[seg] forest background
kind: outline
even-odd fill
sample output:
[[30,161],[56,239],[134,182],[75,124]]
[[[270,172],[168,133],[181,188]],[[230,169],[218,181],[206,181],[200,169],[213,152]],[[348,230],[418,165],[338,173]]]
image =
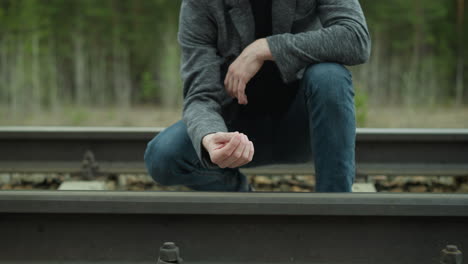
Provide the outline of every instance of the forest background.
[[[65,125],[166,126],[181,118],[182,92],[179,70],[180,53],[176,38],[180,0],[0,0],[0,125]],[[465,0],[360,0],[372,35],[373,49],[370,61],[364,65],[352,67],[358,114],[358,126],[363,127],[468,127],[468,100],[467,33]]]

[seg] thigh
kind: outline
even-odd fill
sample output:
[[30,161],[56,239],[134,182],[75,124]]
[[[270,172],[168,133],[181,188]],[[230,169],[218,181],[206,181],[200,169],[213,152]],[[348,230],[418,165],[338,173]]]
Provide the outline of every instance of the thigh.
[[149,142],[146,152],[147,159],[151,160],[155,163],[159,162],[161,164],[177,164],[173,161],[182,161],[192,165],[199,164],[199,160],[188,134],[186,124],[181,120],[165,129]]
[[255,150],[255,154],[252,162],[244,166],[246,168],[266,165],[303,163],[307,162],[312,163],[313,157],[313,152],[311,148],[311,136],[309,122],[310,118],[307,109],[303,86],[297,89],[296,95],[288,110],[284,113],[280,115],[248,116],[240,117],[228,125],[229,131],[238,131],[247,135],[254,144]]
[[305,95],[303,87],[300,87],[297,92],[293,102],[286,113],[277,117],[274,121],[274,131],[273,135],[274,153],[273,155],[275,163],[291,164],[298,163],[312,162],[313,152],[311,146],[310,119],[307,109]]

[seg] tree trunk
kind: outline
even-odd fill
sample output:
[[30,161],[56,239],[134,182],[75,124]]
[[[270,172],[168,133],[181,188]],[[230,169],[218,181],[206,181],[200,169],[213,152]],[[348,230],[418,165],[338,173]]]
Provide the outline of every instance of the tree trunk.
[[457,0],[457,58],[456,82],[456,105],[460,107],[463,103],[464,91],[464,58],[465,60],[464,52],[463,33],[464,11],[464,0]]
[[75,34],[73,34],[74,58],[74,63],[75,67],[74,71],[75,97],[75,103],[81,106],[84,105],[89,105],[88,68],[87,70],[88,58],[85,45],[86,38],[83,33],[84,32],[83,19],[81,15],[76,16],[76,25]]
[[175,40],[172,38],[176,35],[175,32],[177,32],[176,26],[170,20],[166,22],[166,26],[167,30],[163,38],[163,44],[164,56],[160,60],[160,70],[162,74],[161,79],[160,77],[161,82],[159,87],[162,87],[162,102],[164,107],[169,108],[173,108],[181,105],[182,94],[181,91],[182,91],[179,70],[179,51],[178,46],[172,44]]
[[49,41],[48,45],[48,49],[47,64],[49,73],[48,84],[49,88],[48,93],[48,101],[50,109],[55,112],[58,110],[60,104],[59,95],[59,75],[57,69],[58,65],[57,64],[57,60],[54,46],[52,41]]
[[84,40],[81,34],[77,33],[74,37],[74,57],[75,67],[74,71],[75,79],[75,102],[80,105],[84,104],[87,98],[86,92],[87,88],[85,83],[86,77],[86,61],[84,49]]
[[414,0],[414,15],[416,19],[414,26],[413,50],[412,59],[410,64],[410,68],[407,74],[406,91],[403,95],[407,106],[413,106],[418,95],[418,90],[421,83],[421,61],[423,45],[424,31],[424,12],[421,0]]
[[11,74],[12,78],[11,86],[10,87],[11,91],[11,95],[10,102],[11,111],[14,117],[23,109],[24,105],[23,106],[24,90],[25,73],[24,64],[24,53],[25,51],[23,39],[18,37],[14,39],[16,43],[15,50],[15,62],[13,66]]
[[91,89],[93,92],[94,103],[101,106],[109,104],[109,98],[106,79],[107,74],[106,69],[105,50],[97,45],[93,50],[93,56],[90,64],[91,70]]
[[30,101],[31,109],[36,113],[42,109],[42,96],[41,73],[42,75],[40,64],[40,59],[39,35],[36,31],[32,37],[31,43],[32,45],[32,60],[31,79],[31,83],[32,95],[29,101]]
[[8,47],[7,36],[5,33],[0,40],[0,78],[3,82],[0,82],[0,104],[5,105],[8,103],[8,98],[9,96],[7,87],[10,85],[9,81],[8,52]]
[[128,109],[131,104],[131,91],[132,89],[130,73],[130,63],[129,58],[128,49],[124,47],[122,42],[120,39],[120,34],[117,30],[115,33],[113,45],[114,45],[113,52],[113,75],[114,93],[117,103],[117,107],[124,109]]

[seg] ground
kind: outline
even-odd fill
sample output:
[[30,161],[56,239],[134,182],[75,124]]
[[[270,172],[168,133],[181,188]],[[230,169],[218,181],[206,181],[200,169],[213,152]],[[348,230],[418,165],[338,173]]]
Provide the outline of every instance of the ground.
[[[14,115],[0,106],[0,126],[122,126],[167,127],[181,118],[181,109],[165,109],[151,106],[137,107],[128,110],[113,108],[92,108],[71,107],[65,108],[60,111],[50,112],[45,111]],[[460,108],[435,107],[427,108],[380,107],[368,107],[364,125],[359,127],[388,128],[468,128],[468,107]],[[388,178],[381,176],[371,181],[376,187],[378,191],[403,192],[467,192],[468,184],[465,179],[445,178],[430,178],[422,177],[416,178],[406,177]],[[310,176],[297,176],[271,177],[259,175],[251,175],[251,181],[259,191],[313,191],[313,182]],[[0,185],[0,189],[56,189],[66,177],[62,175],[36,175],[40,180],[36,183],[28,180],[32,175],[3,174],[4,181]],[[122,178],[118,176],[106,180],[110,187],[127,190],[179,190],[179,187],[164,188],[155,184],[147,175],[128,175]],[[115,179],[126,179],[124,184]]]
[[[67,107],[54,112],[50,111],[39,111],[28,113],[14,114],[0,106],[0,126],[98,126],[165,127],[170,125],[177,121],[181,118],[181,109],[168,109],[152,106],[142,106],[129,109],[107,108],[99,108]],[[410,108],[406,107],[389,107],[369,106],[366,114],[364,120],[360,120],[360,127],[383,128],[468,128],[468,107],[443,107],[439,106],[429,107]]]
[[[400,192],[423,193],[427,192],[440,193],[468,193],[468,181],[467,177],[434,176],[429,177],[419,176],[372,176],[365,179],[360,178],[356,179],[356,183],[361,183],[366,182],[375,186],[377,192]],[[85,181],[80,175],[64,173],[0,173],[0,190],[57,190],[60,185],[64,182],[77,181]],[[181,186],[174,186],[166,187],[158,185],[146,174],[122,174],[118,175],[99,175],[93,178],[94,183],[104,187],[105,190],[118,191],[189,191],[188,188]],[[314,191],[314,177],[310,175],[249,175],[249,182],[255,187],[256,191],[263,192],[309,192]]]

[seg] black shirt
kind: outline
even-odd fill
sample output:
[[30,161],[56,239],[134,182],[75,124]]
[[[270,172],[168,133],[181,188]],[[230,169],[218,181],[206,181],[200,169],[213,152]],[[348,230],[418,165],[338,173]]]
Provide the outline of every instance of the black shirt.
[[272,35],[272,0],[250,0],[252,10],[255,22],[255,31],[256,39],[267,37]]
[[[246,92],[249,104],[245,106],[242,109],[250,114],[279,114],[285,112],[290,104],[295,94],[295,89],[289,85],[285,85],[281,78],[280,72],[274,61],[265,61],[264,64],[257,74],[253,77],[247,85]],[[272,35],[272,0],[250,0],[250,1],[255,22],[255,33],[256,39],[264,38]]]

